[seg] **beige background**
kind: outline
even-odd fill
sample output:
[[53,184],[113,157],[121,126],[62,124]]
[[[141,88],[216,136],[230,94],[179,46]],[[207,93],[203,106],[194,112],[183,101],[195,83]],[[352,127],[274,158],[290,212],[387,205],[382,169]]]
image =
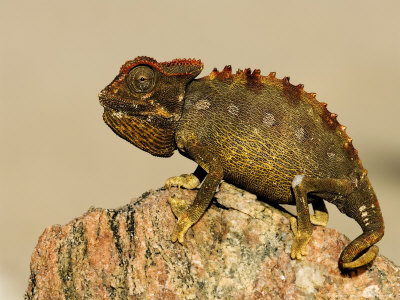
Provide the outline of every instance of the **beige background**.
[[[328,109],[339,114],[339,121],[347,126],[380,199],[387,227],[386,234],[380,245],[381,253],[400,264],[399,203],[396,194],[400,177],[399,101],[400,71],[400,6],[398,1],[116,1],[3,1],[0,5],[0,142],[0,252],[0,299],[16,299],[22,296],[27,284],[30,256],[40,234],[51,224],[63,224],[86,211],[91,206],[111,208],[120,206],[149,189],[160,187],[167,177],[192,171],[195,167],[194,163],[176,154],[170,159],[155,158],[137,149],[115,135],[101,120],[102,109],[98,103],[97,94],[117,73],[122,62],[140,55],[149,55],[161,61],[176,58],[201,58],[205,64],[204,76],[214,68],[230,64],[235,68],[260,68],[265,75],[274,70],[279,78],[290,74],[292,84],[305,83],[305,90],[316,92],[319,100],[329,103]],[[329,225],[355,237],[360,231],[357,224],[330,206],[331,218]]]

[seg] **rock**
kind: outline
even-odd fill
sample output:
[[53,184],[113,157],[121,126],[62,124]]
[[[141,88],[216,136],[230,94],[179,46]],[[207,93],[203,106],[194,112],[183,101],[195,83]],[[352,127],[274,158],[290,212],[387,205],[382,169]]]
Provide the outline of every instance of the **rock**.
[[349,241],[345,236],[332,229],[315,227],[308,249],[308,256],[302,261],[290,260],[290,249],[293,237],[287,218],[288,214],[257,200],[253,195],[223,183],[213,203],[200,220],[186,233],[184,246],[169,240],[176,220],[167,201],[173,194],[193,202],[196,191],[172,189],[148,192],[120,209],[91,209],[82,216],[63,226],[55,225],[47,228],[40,237],[31,259],[31,273],[25,299],[317,299],[367,298],[390,299],[400,297],[400,269],[383,256],[378,256],[371,267],[350,275],[341,274],[337,265],[340,252]]

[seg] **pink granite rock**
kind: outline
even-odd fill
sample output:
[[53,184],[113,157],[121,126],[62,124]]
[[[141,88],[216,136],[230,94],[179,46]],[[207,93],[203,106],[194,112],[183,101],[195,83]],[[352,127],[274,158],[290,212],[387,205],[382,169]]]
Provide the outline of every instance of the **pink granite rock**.
[[224,183],[216,196],[217,200],[206,212],[199,222],[192,227],[185,236],[185,246],[173,242],[169,239],[176,221],[167,200],[173,195],[193,201],[196,191],[170,189],[149,192],[134,200],[130,204],[118,209],[91,209],[82,216],[63,226],[55,225],[46,229],[39,239],[31,260],[31,273],[25,299],[32,299],[391,299],[400,298],[400,269],[383,256],[379,256],[371,267],[350,276],[341,274],[337,265],[340,252],[349,241],[345,236],[332,229],[315,227],[308,249],[308,256],[302,261],[290,260],[290,249],[293,238],[286,213],[257,200],[255,196]]

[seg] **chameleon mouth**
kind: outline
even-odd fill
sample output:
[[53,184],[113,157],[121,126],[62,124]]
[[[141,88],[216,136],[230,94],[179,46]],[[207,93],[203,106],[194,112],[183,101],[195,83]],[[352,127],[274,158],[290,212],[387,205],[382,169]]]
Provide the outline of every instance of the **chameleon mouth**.
[[100,93],[99,96],[99,101],[101,105],[102,106],[106,109],[108,109],[112,111],[118,111],[125,114],[129,115],[133,110],[137,110],[138,109],[138,105],[128,105],[123,103],[122,99],[120,99],[112,97],[108,97],[102,93]]
[[108,107],[108,104],[110,101],[103,91],[101,91],[98,95],[99,100],[100,104],[104,107]]
[[126,111],[118,110],[108,107],[104,106],[104,114],[106,114],[113,118],[120,119],[131,120],[131,121],[136,119],[137,120],[139,119],[145,121],[151,121],[152,117],[153,116],[141,113],[133,114],[124,112]]
[[142,105],[132,104],[128,105],[123,103],[123,102],[116,98],[111,98],[104,95],[101,92],[99,95],[99,101],[105,112],[108,112],[116,117],[122,117],[129,118],[133,117],[140,118],[145,118],[149,115],[151,115],[154,113],[147,112],[145,107]]
[[107,107],[105,105],[104,110],[104,114],[105,114],[114,119],[124,120],[130,122],[146,122],[155,123],[159,124],[159,126],[167,128],[171,126],[171,122],[174,121],[170,118],[167,118],[153,112],[143,112],[131,113],[120,110],[117,110],[113,108]]
[[105,106],[104,107],[104,113],[107,114],[112,117],[119,119],[131,120],[138,119],[149,122],[157,120],[159,123],[163,124],[163,123],[171,121],[170,119],[153,112],[143,112],[145,111],[137,112],[127,112],[124,110],[116,109]]
[[133,117],[146,118],[151,117],[158,118],[169,119],[174,116],[170,113],[162,108],[153,105],[137,103],[126,103],[123,99],[115,97],[109,97],[101,91],[98,96],[100,104],[104,107],[105,111],[108,110],[121,116],[123,115],[127,117]]
[[118,118],[128,118],[133,117],[120,110],[115,110],[111,108],[104,106],[104,113],[106,113],[110,115],[111,116]]

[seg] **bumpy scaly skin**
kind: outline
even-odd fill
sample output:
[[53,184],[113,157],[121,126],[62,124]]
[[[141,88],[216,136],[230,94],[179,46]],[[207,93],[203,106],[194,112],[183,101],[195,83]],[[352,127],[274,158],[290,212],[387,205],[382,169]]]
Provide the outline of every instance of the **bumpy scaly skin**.
[[[258,70],[245,69],[233,74],[230,66],[226,66],[221,73],[215,69],[206,77],[194,79],[201,71],[203,66],[200,61],[180,59],[169,62],[159,63],[149,57],[139,57],[124,64],[118,76],[99,94],[100,102],[105,108],[104,119],[114,132],[138,147],[156,156],[170,156],[176,148],[199,165],[194,174],[172,177],[166,181],[166,186],[178,185],[187,188],[195,188],[203,181],[194,203],[188,207],[178,199],[170,199],[178,221],[171,239],[183,243],[185,233],[202,215],[208,206],[220,182],[224,180],[277,203],[297,205],[298,218],[290,220],[295,236],[290,257],[300,259],[306,254],[306,246],[312,234],[312,224],[325,225],[329,219],[323,200],[336,204],[339,210],[357,221],[364,232],[345,248],[339,260],[341,270],[352,270],[371,263],[377,255],[378,249],[374,244],[383,237],[384,225],[378,201],[352,142],[345,132],[345,126],[339,124],[336,119],[337,115],[329,112],[326,104],[316,101],[314,93],[306,93],[301,85],[295,86],[290,84],[288,76],[278,80],[273,72],[263,77]],[[310,216],[307,203],[312,203],[315,214]]]

